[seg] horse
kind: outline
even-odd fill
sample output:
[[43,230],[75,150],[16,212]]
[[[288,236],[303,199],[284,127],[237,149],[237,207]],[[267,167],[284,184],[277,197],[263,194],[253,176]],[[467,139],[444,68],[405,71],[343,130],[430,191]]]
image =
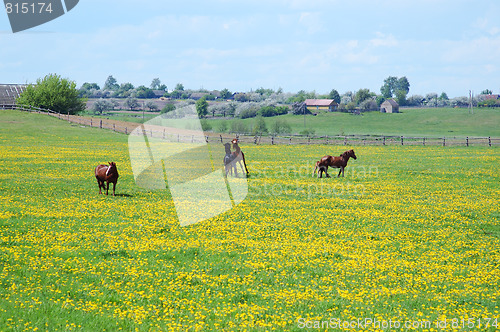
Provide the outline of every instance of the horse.
[[[247,168],[245,159],[244,154],[238,144],[238,139],[236,138],[232,140],[233,148],[236,150],[231,154],[233,154],[235,162],[239,162],[239,164],[243,172],[247,171],[246,172],[247,177],[249,174],[249,172]],[[245,170],[243,170],[243,167],[241,163],[242,161],[244,166],[245,166]]]
[[230,143],[226,143],[224,144],[225,150],[225,155],[223,161],[225,168],[225,173],[227,178],[228,173],[231,172],[231,176],[233,173],[233,169],[234,167],[235,176],[237,176],[237,171],[236,164],[232,161],[236,158],[235,157],[232,153],[231,149],[231,145]]
[[107,184],[106,189],[106,195],[108,195],[109,187],[109,182],[113,183],[113,196],[115,196],[115,189],[117,181],[119,176],[115,162],[109,162],[109,165],[98,165],[95,169],[95,176],[97,180],[99,188],[99,194],[101,194],[101,186],[103,190],[105,187],[104,182],[108,183]]
[[338,168],[340,169],[337,177],[340,177],[341,172],[344,178],[344,170],[347,165],[348,161],[351,157],[356,160],[357,158],[353,149],[346,151],[337,157],[333,157],[328,155],[323,157],[320,161],[317,161],[314,170],[313,177],[318,169],[318,177],[322,179],[323,171],[326,175],[326,177],[331,177],[327,172],[329,166],[333,168]]

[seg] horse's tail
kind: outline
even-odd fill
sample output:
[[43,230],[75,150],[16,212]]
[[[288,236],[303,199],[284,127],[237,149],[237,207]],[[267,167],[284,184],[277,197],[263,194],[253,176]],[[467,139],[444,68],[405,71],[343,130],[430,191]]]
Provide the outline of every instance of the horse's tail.
[[313,173],[313,178],[317,172],[317,171],[319,167],[319,161],[317,161],[315,165],[315,167]]

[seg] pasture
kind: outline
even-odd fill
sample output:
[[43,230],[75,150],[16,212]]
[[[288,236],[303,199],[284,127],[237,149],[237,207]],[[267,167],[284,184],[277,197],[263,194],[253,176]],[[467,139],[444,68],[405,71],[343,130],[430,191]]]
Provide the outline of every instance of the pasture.
[[[270,146],[242,145],[250,172],[248,196],[242,203],[226,213],[192,226],[179,227],[169,191],[145,191],[135,186],[129,160],[126,135],[72,124],[48,116],[0,110],[0,329],[13,331],[52,330],[225,331],[310,330],[301,325],[337,319],[350,322],[360,319],[423,323],[416,331],[438,330],[435,323],[447,319],[449,331],[452,323],[476,324],[463,330],[495,331],[494,319],[500,320],[500,174],[499,170],[500,150],[494,147],[388,146]],[[325,154],[339,155],[347,148],[354,148],[358,159],[349,161],[344,177],[319,179],[311,177],[315,161]],[[99,195],[94,173],[95,165],[115,161],[120,174],[115,197]]]

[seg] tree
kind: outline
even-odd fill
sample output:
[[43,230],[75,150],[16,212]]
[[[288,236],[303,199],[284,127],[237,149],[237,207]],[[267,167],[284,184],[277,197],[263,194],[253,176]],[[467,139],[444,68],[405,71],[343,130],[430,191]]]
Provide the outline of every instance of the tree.
[[449,100],[449,98],[445,92],[442,92],[438,99],[441,100]]
[[333,99],[337,104],[340,104],[341,100],[341,98],[337,90],[333,89],[332,89],[328,95],[329,99]]
[[201,118],[205,117],[208,113],[208,102],[207,102],[205,97],[203,97],[197,101],[196,104],[196,108],[198,116]]
[[224,89],[220,91],[220,95],[222,99],[226,99],[226,100],[231,98],[232,97],[232,93],[226,88],[224,88]]
[[404,76],[398,79],[397,77],[389,76],[384,81],[384,83],[380,90],[382,95],[387,99],[392,97],[396,95],[396,91],[400,90],[405,92],[405,98],[409,91],[410,84],[407,78]]
[[296,115],[299,115],[310,114],[312,113],[308,110],[305,102],[297,102],[292,104],[292,113]]
[[152,101],[148,101],[145,106],[151,111],[155,111],[158,110],[158,105]]
[[397,90],[395,93],[396,97],[395,98],[397,102],[400,106],[405,106],[407,102],[406,99],[406,95],[407,95],[405,91],[401,90]]
[[484,95],[490,95],[494,92],[490,91],[492,90],[486,89],[482,91],[481,94]]
[[76,89],[76,83],[67,79],[63,79],[59,75],[53,74],[48,74],[43,79],[39,78],[36,84],[27,86],[26,90],[15,100],[17,104],[29,105],[37,107],[49,109],[59,113],[70,114],[76,114],[84,110],[86,106],[84,100],[79,97],[79,90]]
[[397,77],[389,76],[384,81],[384,83],[380,90],[382,95],[387,99],[392,98],[398,81]]
[[177,83],[174,90],[179,91],[184,91],[184,87],[182,83]]
[[116,79],[111,75],[109,75],[105,82],[104,87],[105,90],[118,90],[119,88],[119,86]]
[[154,91],[146,87],[143,84],[136,89],[136,97],[145,99],[146,98],[154,98],[155,96]]
[[354,103],[355,101],[356,105],[360,105],[362,102],[375,96],[375,94],[369,91],[371,90],[368,89],[361,89],[357,91],[354,97]]
[[101,114],[105,111],[109,110],[112,106],[112,104],[106,100],[102,98],[101,98],[95,102],[92,107],[93,110],[95,114]]
[[140,106],[137,99],[132,97],[128,97],[125,102],[125,105],[132,111]]
[[159,90],[161,85],[161,82],[159,78],[154,78],[151,83],[150,88],[153,90]]

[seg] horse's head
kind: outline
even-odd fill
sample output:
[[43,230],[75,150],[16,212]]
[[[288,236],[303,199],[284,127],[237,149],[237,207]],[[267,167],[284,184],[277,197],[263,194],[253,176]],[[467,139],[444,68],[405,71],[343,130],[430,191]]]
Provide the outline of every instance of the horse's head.
[[224,144],[225,150],[226,153],[231,153],[231,145],[230,143],[226,143]]
[[115,173],[113,174],[118,174],[117,167],[115,162],[108,162],[109,165],[108,168],[106,172],[106,176],[108,176],[110,174]]
[[352,149],[347,152],[349,152],[349,156],[356,160],[357,158],[355,154],[353,149]]
[[238,146],[238,139],[236,138],[232,140],[233,148],[235,148],[235,150]]

